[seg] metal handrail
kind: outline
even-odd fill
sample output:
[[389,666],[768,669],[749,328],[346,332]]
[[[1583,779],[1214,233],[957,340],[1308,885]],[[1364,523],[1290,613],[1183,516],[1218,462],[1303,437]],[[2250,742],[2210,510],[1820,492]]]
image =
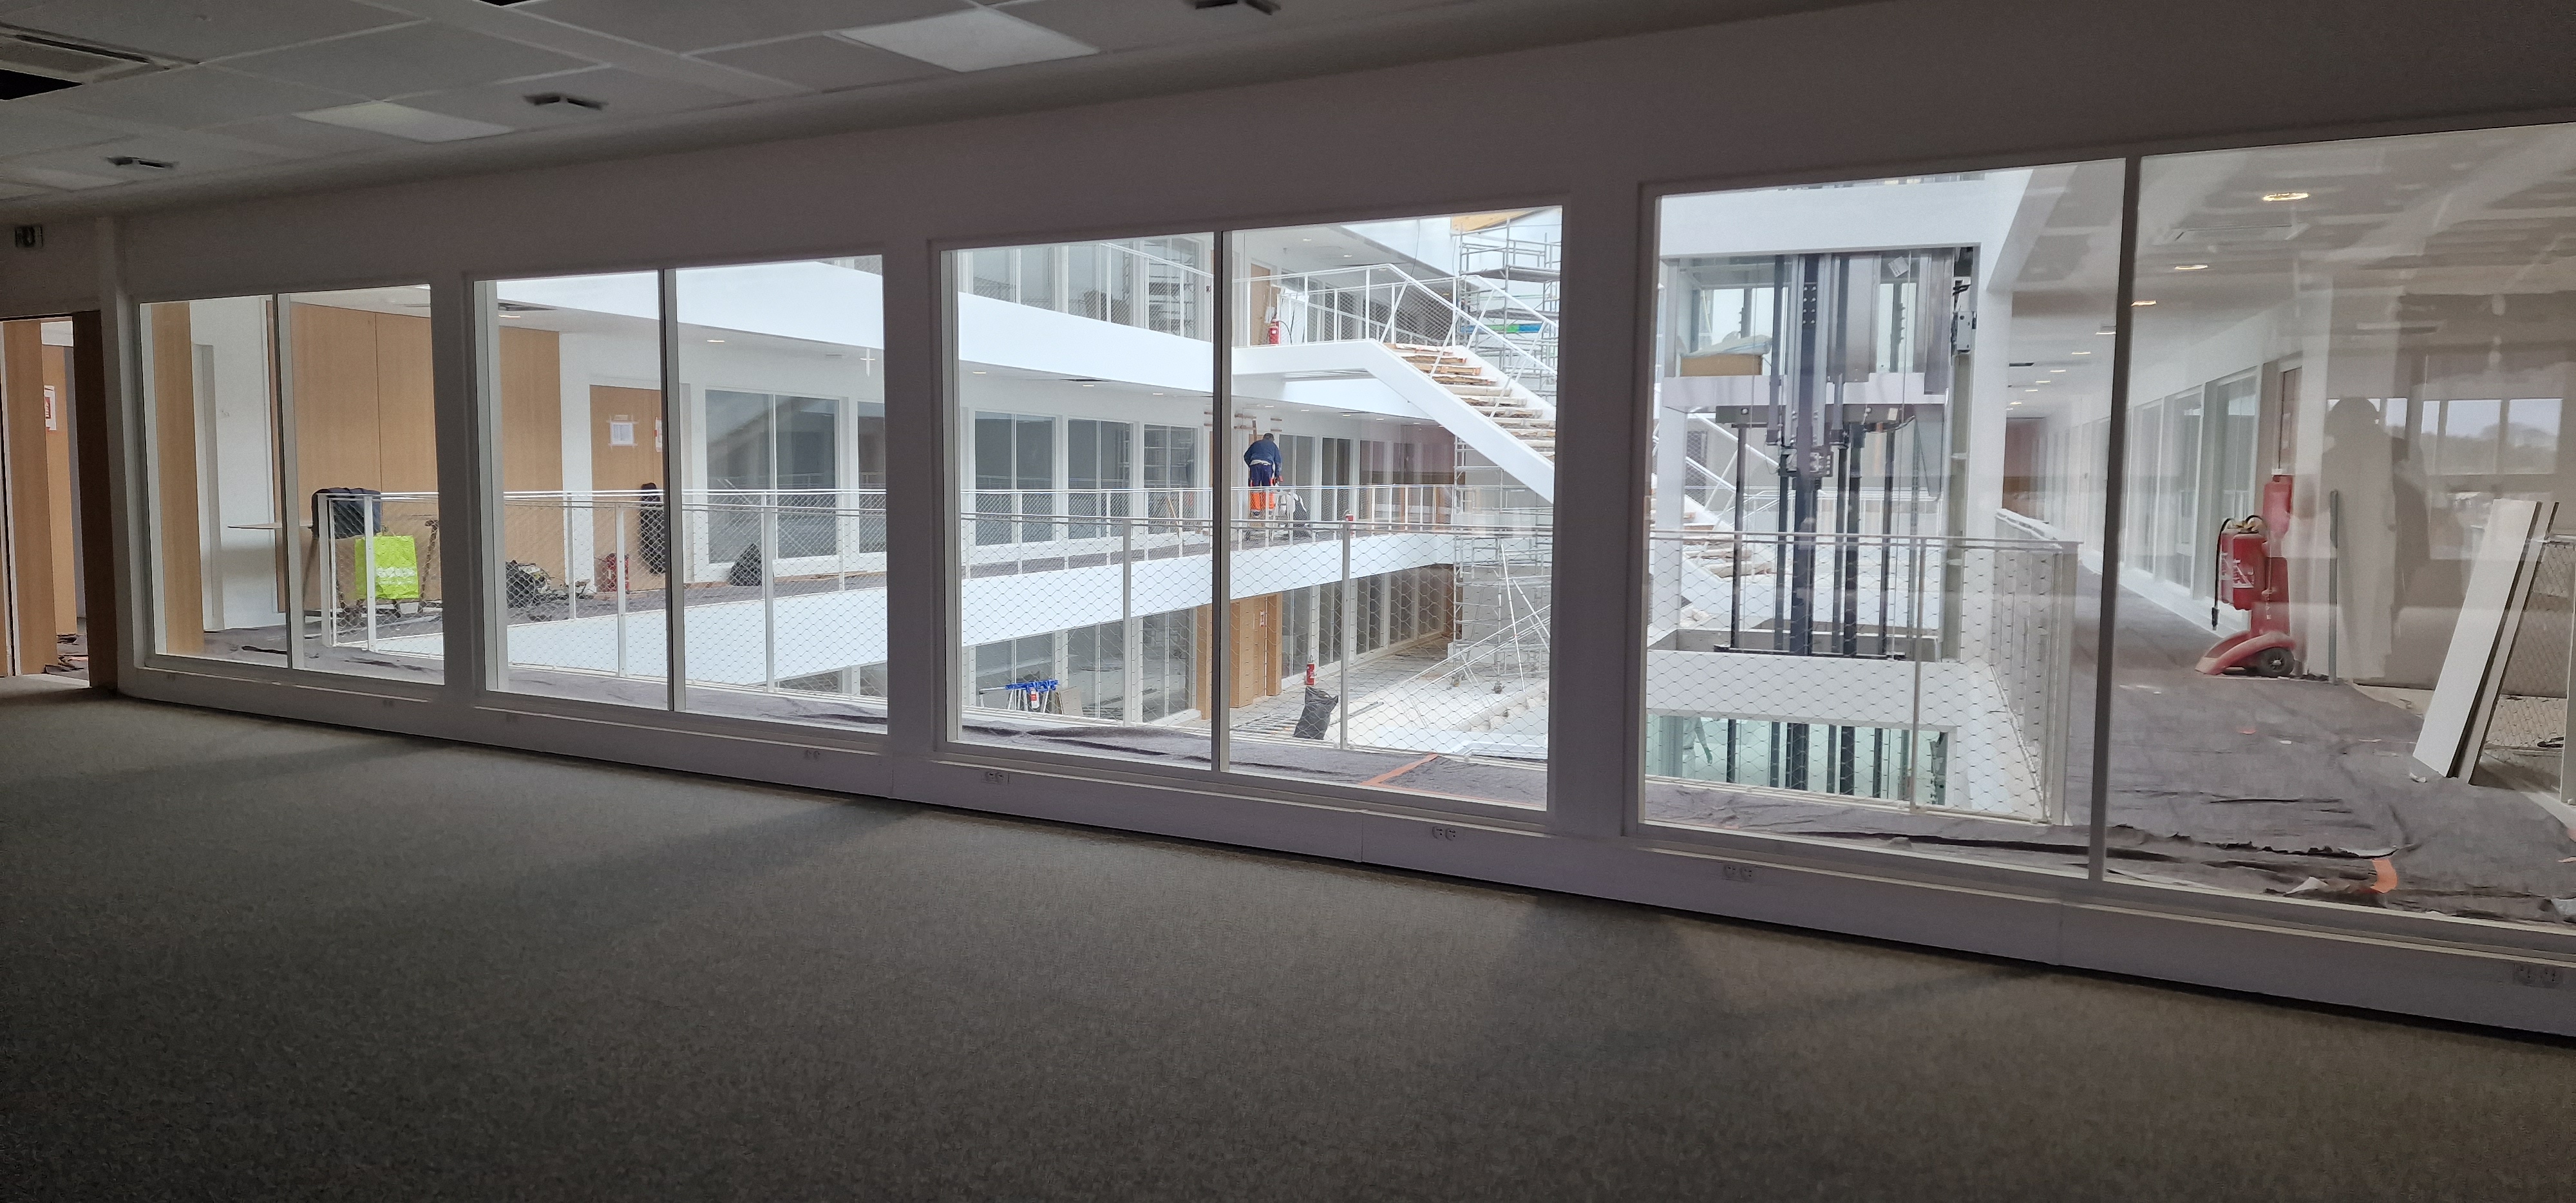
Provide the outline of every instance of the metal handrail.
[[[1244,279],[1247,288],[1253,283],[1312,279],[1353,272],[1363,273],[1361,292],[1379,287],[1374,274],[1383,269],[1402,283],[1385,286],[1416,291],[1450,312],[1455,318],[1494,337],[1549,378],[1558,376],[1557,368],[1439,292],[1429,282],[1393,264],[1378,264],[1300,273],[1277,273]],[[1318,308],[1308,294],[1315,292],[1350,291],[1346,288],[1327,284],[1302,290],[1280,289],[1297,294],[1299,303],[1313,309]],[[1404,330],[1427,345],[1451,346],[1451,337]],[[1463,276],[1434,278],[1482,290],[1491,288],[1486,282]],[[1528,311],[1548,327],[1550,335],[1556,334],[1556,322],[1533,308]],[[1397,307],[1390,303],[1384,327],[1390,334],[1398,330],[1394,323]],[[1504,290],[1492,290],[1516,304],[1527,305]],[[1355,316],[1328,309],[1322,311],[1340,317]]]

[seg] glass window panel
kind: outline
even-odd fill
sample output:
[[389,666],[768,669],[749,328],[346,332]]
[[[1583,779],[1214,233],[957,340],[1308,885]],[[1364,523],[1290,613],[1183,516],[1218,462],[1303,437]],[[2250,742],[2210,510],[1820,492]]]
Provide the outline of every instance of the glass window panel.
[[[1513,806],[1543,806],[1546,796],[1550,603],[1562,224],[1558,210],[1544,209],[1245,231],[1232,235],[1235,430],[1202,451],[1207,472],[1225,478],[1238,534],[1229,550],[1234,608],[1231,768],[1240,772]],[[1247,457],[1278,465],[1278,481],[1257,486]]]
[[[2196,524],[2167,534],[2166,550],[2212,566],[2223,588],[2188,597],[2135,568],[2122,574],[2115,649],[2107,872],[2116,879],[2410,912],[2564,926],[2557,900],[2576,896],[2561,776],[2576,543],[2560,542],[2556,423],[2576,355],[2576,305],[2563,267],[2576,174],[2566,126],[2542,126],[2155,157],[2143,162],[2136,321],[2131,390],[2144,396],[2251,375],[2282,416],[2281,457],[2249,482],[2240,463],[2201,483]],[[2196,489],[2189,479],[2165,471],[2132,482],[2132,509]]]
[[144,380],[153,429],[153,470],[148,480],[153,515],[157,652],[287,666],[289,538],[310,542],[304,521],[282,522],[277,420],[271,364],[274,298],[251,296],[143,305],[141,315],[147,364]]
[[304,561],[303,668],[425,681],[441,680],[443,593],[435,562],[440,523],[428,301],[426,286],[287,295],[284,299],[296,481],[310,536]]
[[493,431],[500,544],[489,552],[502,597],[494,618],[505,666],[494,687],[504,691],[655,708],[669,706],[665,621],[673,546],[664,455],[659,284],[650,272],[498,281],[488,285],[481,315],[494,359],[483,371]]
[[[952,253],[955,413],[963,432],[958,573],[960,624],[973,678],[955,718],[960,739],[1125,759],[1205,765],[1209,750],[1200,612],[1211,599],[1209,500],[1197,466],[1210,410],[1208,235]],[[987,253],[1016,263],[1021,287],[1015,300],[984,289],[977,263]],[[996,651],[1013,647],[1006,676]],[[1045,642],[1044,663],[1026,649]]]
[[[691,711],[882,732],[887,703],[882,693],[856,692],[862,667],[887,659],[882,442],[882,270],[876,256],[685,269],[675,272],[678,397],[689,407],[678,458],[688,486],[680,502],[677,567],[684,575],[686,706]],[[874,438],[863,439],[853,417],[874,417]]]
[[[1651,473],[1642,819],[1649,825],[1850,841],[2070,874],[2085,870],[2088,832],[2082,791],[2090,654],[2078,633],[2078,601],[2101,550],[2122,170],[2106,162],[1668,197],[1660,204]],[[2202,381],[2185,379],[2148,396],[2127,456],[2131,479],[2200,480]],[[2132,507],[2125,528],[2133,546],[2184,548],[2156,564],[2189,589],[2189,509]]]
[[[400,286],[335,292],[197,300],[143,306],[152,418],[159,652],[434,684],[443,679],[443,588],[438,561],[440,515],[426,286]],[[271,366],[282,357],[292,370],[281,391]]]
[[2508,402],[2498,471],[2508,474],[2547,474],[2556,472],[2559,418],[2563,401],[2559,398],[2516,398]]

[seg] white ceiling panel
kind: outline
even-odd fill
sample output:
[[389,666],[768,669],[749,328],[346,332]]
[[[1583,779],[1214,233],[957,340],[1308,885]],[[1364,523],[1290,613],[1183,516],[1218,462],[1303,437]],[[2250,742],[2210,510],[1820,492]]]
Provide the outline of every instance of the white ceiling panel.
[[282,80],[378,98],[467,87],[495,81],[578,69],[595,64],[587,60],[440,24],[423,23],[248,56],[226,62],[227,68]]
[[702,54],[697,57],[817,90],[828,91],[948,74],[947,70],[886,50],[820,34]]
[[[743,102],[740,97],[689,84],[650,78],[619,69],[603,67],[533,79],[405,98],[406,105],[454,116],[523,128],[604,122],[654,114],[704,109]],[[536,106],[527,101],[528,95],[558,93],[605,105],[596,111],[569,105]]]
[[345,104],[361,98],[347,93],[230,72],[217,67],[196,67],[77,87],[10,102],[11,107],[28,106],[69,109],[126,120],[176,128],[192,128]]
[[350,0],[54,0],[33,4],[0,2],[0,21],[114,45],[194,60],[220,58],[401,23],[411,18]]
[[1277,13],[1269,15],[1242,3],[1207,9],[1194,9],[1181,0],[1028,0],[1007,10],[1013,15],[1110,51],[1252,36],[1435,7],[1464,4],[1472,0],[1282,0]]
[[276,150],[289,157],[315,157],[357,153],[418,145],[410,140],[307,120],[296,116],[272,116],[207,128],[198,133],[223,137]]
[[34,184],[50,189],[71,191],[118,186],[129,181],[94,172],[74,171],[34,166],[22,166],[0,161],[0,179]]
[[[233,147],[214,146],[183,137],[129,138],[101,145],[15,156],[8,160],[10,166],[42,168],[91,174],[121,180],[144,180],[184,173],[258,166],[277,161],[281,156],[259,154]],[[132,157],[172,164],[169,169],[117,166],[107,161],[113,157]]]
[[968,0],[537,0],[513,7],[519,11],[669,50],[688,51],[735,45],[849,27],[899,21],[972,7]]
[[17,105],[0,105],[0,156],[86,145],[112,140],[120,136],[117,131],[62,118],[50,113]]

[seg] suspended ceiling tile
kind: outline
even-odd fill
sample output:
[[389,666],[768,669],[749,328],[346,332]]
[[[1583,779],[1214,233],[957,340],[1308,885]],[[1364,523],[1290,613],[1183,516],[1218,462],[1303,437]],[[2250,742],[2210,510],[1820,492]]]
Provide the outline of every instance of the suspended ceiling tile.
[[413,17],[349,0],[50,0],[44,3],[0,5],[0,21],[123,47],[194,60],[214,59],[414,21]]
[[349,94],[231,72],[215,67],[196,67],[89,85],[20,100],[11,104],[76,110],[97,115],[176,128],[190,128],[340,105],[360,98]]
[[80,190],[116,186],[130,181],[98,173],[74,171],[5,162],[0,162],[0,179],[35,184],[54,190]]
[[[648,115],[712,108],[741,103],[744,98],[695,85],[651,78],[616,68],[600,68],[406,98],[404,104],[438,113],[523,128],[601,122]],[[539,106],[528,102],[529,95],[559,94],[604,105],[596,110],[565,104]]]
[[[94,146],[17,156],[9,160],[10,165],[85,173],[123,181],[136,182],[186,173],[260,166],[278,161],[280,156],[259,154],[235,147],[212,145],[185,138],[130,138]],[[168,169],[115,165],[108,160],[118,157],[128,157],[170,164]]]
[[494,81],[577,69],[595,65],[587,60],[454,27],[424,23],[238,58],[225,64],[227,68],[291,82],[379,98],[473,86]]
[[317,122],[294,116],[271,116],[213,127],[200,131],[274,149],[283,157],[310,158],[418,145],[413,141],[382,134]]
[[1282,0],[1277,14],[1265,14],[1241,2],[1211,9],[1194,9],[1182,0],[1030,0],[1007,9],[1012,15],[1110,51],[1253,36],[1420,9],[1460,4],[1465,0]]
[[965,0],[540,0],[517,10],[571,25],[673,51],[689,51],[763,41],[836,29],[906,20],[973,7]]
[[903,55],[828,35],[809,36],[702,54],[697,57],[776,79],[824,91],[853,88],[917,78],[951,74],[944,69]]
[[109,141],[121,136],[117,131],[66,119],[34,109],[16,105],[0,106],[0,156],[28,153]]

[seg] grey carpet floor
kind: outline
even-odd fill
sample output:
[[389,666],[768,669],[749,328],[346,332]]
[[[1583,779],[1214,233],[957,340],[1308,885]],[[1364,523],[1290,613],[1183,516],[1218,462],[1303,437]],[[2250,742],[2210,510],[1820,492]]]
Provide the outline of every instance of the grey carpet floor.
[[95,697],[48,681],[0,686],[0,1196],[48,1199],[1102,1198],[1113,1199],[2533,1199],[2576,1198],[2576,1046],[2334,1013],[1402,874]]

